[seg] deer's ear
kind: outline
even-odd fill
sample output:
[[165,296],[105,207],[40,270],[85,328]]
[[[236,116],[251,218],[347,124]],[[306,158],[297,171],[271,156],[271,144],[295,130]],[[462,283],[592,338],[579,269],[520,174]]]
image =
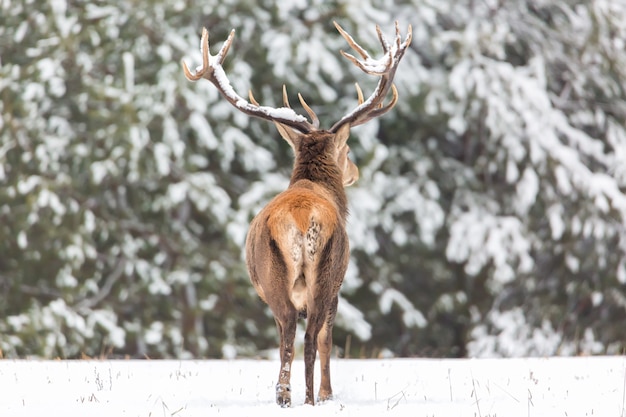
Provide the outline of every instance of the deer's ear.
[[290,127],[274,121],[274,123],[278,131],[282,138],[286,140],[293,149],[296,150],[297,146],[300,142],[301,133],[295,131]]
[[335,135],[337,147],[339,148],[343,147],[346,143],[350,135],[350,126],[347,122],[346,124],[342,125],[336,133]]

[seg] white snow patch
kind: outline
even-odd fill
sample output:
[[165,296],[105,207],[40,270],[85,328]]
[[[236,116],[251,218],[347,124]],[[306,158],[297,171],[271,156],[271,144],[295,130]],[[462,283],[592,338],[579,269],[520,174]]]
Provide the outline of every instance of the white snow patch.
[[189,123],[192,129],[196,131],[198,141],[205,147],[210,150],[213,150],[217,148],[219,144],[217,139],[214,134],[212,129],[204,116],[198,112],[193,112],[189,117]]
[[519,214],[526,214],[531,207],[536,201],[539,190],[539,179],[535,171],[529,167],[525,169],[521,179],[518,183],[516,189],[517,194],[516,197],[516,207]]
[[394,289],[389,288],[384,290],[380,297],[379,301],[380,309],[383,314],[388,314],[391,310],[393,304],[397,304],[403,312],[403,322],[408,327],[415,327],[422,328],[427,325],[427,321],[421,312],[415,308],[413,304],[400,292]]
[[18,247],[21,249],[25,249],[28,245],[28,239],[26,234],[22,229],[18,234],[17,239]]
[[[55,414],[71,417],[85,416],[102,417],[129,415],[153,416],[170,415],[189,417],[215,415],[230,417],[286,415],[302,417],[338,415],[343,417],[416,416],[467,416],[480,415],[516,417],[589,416],[620,416],[624,414],[624,382],[626,375],[626,357],[604,357],[442,360],[438,359],[331,360],[331,373],[335,399],[314,406],[304,406],[304,362],[297,358],[291,368],[292,408],[282,410],[274,403],[276,379],[280,366],[277,360],[141,361],[135,360],[105,361],[3,361],[0,370],[0,384],[3,388],[3,400],[0,404],[0,414],[15,417],[26,417]],[[316,365],[315,390],[319,382],[319,371]]]
[[343,297],[339,297],[338,311],[336,321],[337,325],[345,329],[354,333],[360,340],[365,341],[370,339],[372,334],[372,326],[366,321],[362,311],[353,306],[349,303]]

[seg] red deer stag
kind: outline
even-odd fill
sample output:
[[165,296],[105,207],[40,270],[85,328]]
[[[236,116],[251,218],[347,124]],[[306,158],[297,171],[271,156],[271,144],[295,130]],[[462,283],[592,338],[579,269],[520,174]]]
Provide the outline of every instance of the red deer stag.
[[[350,127],[362,124],[389,111],[397,102],[397,91],[392,82],[398,65],[411,41],[411,25],[403,42],[397,22],[395,40],[389,43],[377,25],[376,30],[384,52],[383,58],[374,59],[335,22],[335,27],[362,59],[341,51],[344,56],[366,73],[380,77],[375,90],[366,101],[357,83],[358,106],[326,130],[320,129],[318,117],[299,94],[299,100],[312,121],[294,112],[289,105],[285,86],[283,90],[284,108],[273,108],[260,105],[249,92],[249,101],[236,94],[221,67],[234,37],[233,29],[217,55],[209,55],[208,30],[203,29],[201,44],[203,64],[193,73],[182,62],[185,75],[191,82],[204,78],[214,84],[225,99],[244,113],[274,122],[280,134],[291,146],[295,154],[295,162],[288,189],[277,196],[252,220],[246,242],[246,262],[252,284],[262,300],[266,302],[273,313],[280,338],[280,357],[281,363],[276,390],[276,402],[284,408],[291,405],[290,372],[294,354],[294,344],[297,318],[307,317],[304,349],[306,404],[314,404],[313,386],[314,364],[318,350],[320,355],[321,381],[318,397],[320,402],[332,398],[329,364],[332,344],[332,329],[338,305],[338,295],[349,261],[349,244],[345,229],[347,213],[347,199],[344,187],[353,184],[358,178],[358,167],[348,158],[349,148],[347,144]],[[384,98],[391,88],[392,96],[390,103],[383,105]]]

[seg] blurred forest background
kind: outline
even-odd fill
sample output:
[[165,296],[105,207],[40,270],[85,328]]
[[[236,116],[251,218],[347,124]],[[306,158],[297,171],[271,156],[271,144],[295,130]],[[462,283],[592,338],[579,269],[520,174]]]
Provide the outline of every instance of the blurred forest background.
[[396,75],[400,103],[388,115],[352,130],[352,155],[361,171],[361,180],[349,189],[352,260],[343,288],[334,338],[339,356],[487,356],[621,354],[626,349],[626,2],[614,0],[559,1],[441,0],[256,0],[152,1],[0,0],[0,349],[4,357],[72,357],[88,356],[172,358],[257,357],[278,347],[273,318],[249,284],[241,250],[250,219],[274,195],[286,187],[292,164],[292,152],[271,124],[243,115],[223,100],[209,82],[188,83],[181,70],[182,57],[193,67],[200,63],[199,40],[203,25],[210,30],[213,54],[234,27],[238,32],[224,67],[235,89],[244,96],[250,87],[261,104],[280,106],[283,82],[293,96],[301,91],[326,127],[356,105],[355,81],[369,94],[375,84],[337,52],[350,49],[331,23],[336,20],[376,57],[382,56],[374,24],[392,37],[396,18],[404,34],[411,23],[415,38]]

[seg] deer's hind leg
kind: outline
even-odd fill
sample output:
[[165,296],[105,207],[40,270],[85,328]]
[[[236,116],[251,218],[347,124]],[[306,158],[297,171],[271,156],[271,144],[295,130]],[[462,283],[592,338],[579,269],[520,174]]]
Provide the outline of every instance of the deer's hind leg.
[[338,304],[338,297],[335,297],[331,304],[325,320],[318,335],[317,344],[320,360],[320,373],[321,379],[318,397],[318,401],[324,402],[333,398],[330,375],[330,359],[332,348],[332,332]]
[[320,358],[320,374],[321,378],[318,396],[318,401],[327,401],[333,398],[331,385],[330,370],[330,358],[332,350],[332,332],[338,306],[338,293],[348,265],[349,259],[348,243],[347,236],[344,231],[337,229],[322,251],[318,268],[318,285],[315,303],[319,308],[319,320],[316,336],[316,345]]
[[294,307],[280,316],[275,315],[275,319],[280,339],[280,359],[281,363],[276,390],[276,403],[282,407],[290,407],[291,403],[291,388],[290,383],[291,367],[294,357],[294,343],[298,313]]
[[[275,267],[272,275],[275,280],[274,284],[266,291],[268,304],[273,313],[277,328],[280,341],[280,359],[281,363],[276,388],[276,400],[277,404],[284,408],[291,406],[291,389],[290,382],[291,368],[295,353],[294,350],[294,343],[298,316],[299,312],[293,304],[289,296],[289,291],[286,287],[286,282],[280,279],[287,276],[287,269],[285,264],[280,262],[275,262]],[[275,259],[282,260],[283,258],[279,256]]]
[[309,302],[307,312],[307,323],[305,333],[304,351],[305,373],[305,383],[306,387],[305,398],[305,403],[313,405],[314,403],[313,387],[314,381],[314,368],[317,352],[318,336],[324,324],[325,316],[322,309],[318,305],[311,308],[311,304]]
[[290,276],[295,275],[293,264],[286,262],[290,259],[289,252],[282,251],[275,239],[265,229],[265,234],[260,237],[258,247],[264,249],[250,254],[259,256],[251,259],[250,266],[268,264],[267,269],[261,269],[258,275],[258,290],[259,294],[263,293],[263,298],[270,308],[274,317],[280,342],[280,367],[276,389],[276,403],[282,407],[291,407],[291,389],[290,382],[291,368],[294,357],[294,344],[298,314],[299,314],[290,297]]
[[305,380],[306,388],[305,403],[314,404],[313,386],[314,382],[314,367],[318,349],[320,355],[321,377],[319,400],[324,401],[332,398],[332,390],[330,386],[330,356],[332,348],[332,329],[337,307],[338,297],[329,280],[325,280],[325,274],[331,271],[321,268],[317,284],[312,290],[307,306],[307,323],[305,334],[304,354],[305,358]]

